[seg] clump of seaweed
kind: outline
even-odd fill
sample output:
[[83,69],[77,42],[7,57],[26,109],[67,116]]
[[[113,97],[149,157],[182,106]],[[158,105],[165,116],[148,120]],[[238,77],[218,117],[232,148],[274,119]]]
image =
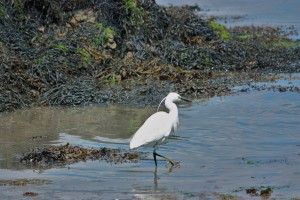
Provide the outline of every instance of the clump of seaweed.
[[58,166],[65,165],[81,161],[92,160],[103,160],[109,163],[114,164],[118,164],[128,162],[138,162],[144,156],[137,152],[130,152],[120,149],[115,149],[103,147],[104,148],[85,148],[71,145],[68,143],[64,145],[55,146],[51,146],[43,148],[36,148],[31,151],[33,152],[25,153],[21,156],[20,161],[23,165],[34,167],[45,167]]

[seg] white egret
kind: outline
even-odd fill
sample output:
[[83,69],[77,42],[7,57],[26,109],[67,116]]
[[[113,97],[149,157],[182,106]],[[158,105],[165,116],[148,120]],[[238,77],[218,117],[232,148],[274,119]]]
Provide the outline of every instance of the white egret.
[[169,113],[164,112],[160,111],[155,113],[148,118],[144,123],[137,131],[134,135],[130,142],[130,149],[134,149],[143,146],[149,146],[154,147],[153,155],[156,167],[157,165],[156,156],[164,158],[174,166],[176,163],[170,159],[156,153],[156,149],[158,145],[162,144],[170,134],[172,130],[175,131],[178,125],[178,110],[176,104],[173,102],[177,102],[181,100],[190,102],[191,101],[182,97],[177,93],[171,92],[160,102],[158,108],[165,99],[165,106],[169,109]]

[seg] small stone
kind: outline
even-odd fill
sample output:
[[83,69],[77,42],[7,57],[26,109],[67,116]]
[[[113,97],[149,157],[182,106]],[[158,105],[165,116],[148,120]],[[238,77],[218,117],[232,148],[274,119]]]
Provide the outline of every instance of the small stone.
[[42,33],[46,32],[45,31],[45,27],[43,26],[42,26],[38,28],[38,32],[39,31]]
[[93,25],[96,21],[96,18],[95,17],[91,17],[87,19],[88,24],[89,23],[93,23]]
[[126,53],[125,58],[126,60],[131,59],[134,57],[132,52],[130,51]]
[[74,17],[70,20],[70,24],[75,25],[77,23],[75,18]]
[[115,49],[117,46],[118,45],[114,42],[110,43],[109,43],[106,45],[112,49]]

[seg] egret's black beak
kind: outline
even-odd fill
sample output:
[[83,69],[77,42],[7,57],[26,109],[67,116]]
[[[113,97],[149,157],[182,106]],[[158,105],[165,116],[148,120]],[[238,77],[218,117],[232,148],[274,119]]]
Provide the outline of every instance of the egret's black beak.
[[184,98],[180,96],[180,100],[182,100],[188,102],[193,102],[191,100]]

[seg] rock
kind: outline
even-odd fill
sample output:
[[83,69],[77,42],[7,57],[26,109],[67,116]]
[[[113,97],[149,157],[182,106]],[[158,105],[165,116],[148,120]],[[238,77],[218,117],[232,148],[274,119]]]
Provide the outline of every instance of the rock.
[[112,49],[114,49],[118,46],[117,45],[114,41],[113,43],[108,43],[107,46]]
[[89,23],[95,23],[96,22],[96,18],[94,16],[87,19],[88,24]]
[[115,43],[113,34],[109,33],[107,33],[108,35],[107,34],[108,40],[108,41],[106,45],[110,48],[113,49],[115,49],[117,46],[116,41]]
[[40,31],[42,33],[46,32],[45,31],[45,27],[43,26],[39,27],[38,26],[38,31]]
[[90,9],[86,10],[81,10],[77,11],[77,14],[76,12],[70,21],[70,24],[75,25],[78,23],[88,22],[89,23],[95,23],[96,21],[95,13],[91,10]]
[[127,52],[124,58],[126,60],[132,59],[134,57],[132,52],[130,51],[128,52]]

